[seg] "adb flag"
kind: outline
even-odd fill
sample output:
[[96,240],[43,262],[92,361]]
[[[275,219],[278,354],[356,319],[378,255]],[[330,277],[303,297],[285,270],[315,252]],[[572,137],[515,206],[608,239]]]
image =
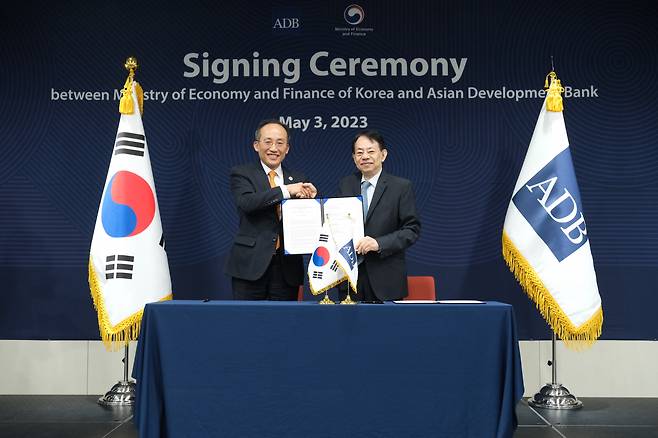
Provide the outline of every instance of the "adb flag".
[[132,340],[137,340],[144,304],[172,298],[171,284],[167,257],[148,149],[140,114],[138,96],[141,89],[132,79],[132,70],[125,87],[120,108],[122,113],[91,243],[89,266],[89,281],[91,293],[98,316],[99,327],[102,339],[108,349],[116,348]]
[[550,72],[551,82],[547,97],[542,107],[529,147],[508,208],[503,231],[502,246],[504,259],[525,291],[534,302],[555,333],[570,347],[580,346],[573,341],[585,341],[586,346],[592,343],[601,335],[603,315],[580,194],[575,175],[562,111],[561,86],[554,72]]
[[337,258],[337,262],[344,272],[352,290],[356,293],[357,289],[358,267],[357,255],[354,247],[354,243],[352,237],[343,239],[342,244],[338,244]]

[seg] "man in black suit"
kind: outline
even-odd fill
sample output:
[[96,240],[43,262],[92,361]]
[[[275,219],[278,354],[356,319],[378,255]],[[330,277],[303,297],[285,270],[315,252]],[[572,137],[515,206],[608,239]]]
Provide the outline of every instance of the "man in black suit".
[[341,179],[338,190],[342,196],[363,196],[365,237],[356,242],[355,248],[360,257],[357,293],[357,299],[361,301],[374,301],[395,300],[407,297],[407,273],[405,257],[405,250],[417,240],[420,232],[420,224],[416,211],[414,195],[411,182],[383,171],[383,164],[388,154],[387,147],[381,134],[373,129],[356,134],[352,144],[352,155],[358,172]]
[[316,197],[317,191],[312,183],[306,182],[304,175],[281,166],[282,162],[289,151],[289,132],[287,126],[276,119],[262,121],[257,128],[253,148],[258,154],[260,161],[232,168],[230,176],[230,185],[239,215],[239,229],[227,260],[225,272],[232,277],[233,298],[239,300],[296,300],[299,285],[303,284],[304,269],[302,255],[284,255],[280,202],[291,197],[302,198]]

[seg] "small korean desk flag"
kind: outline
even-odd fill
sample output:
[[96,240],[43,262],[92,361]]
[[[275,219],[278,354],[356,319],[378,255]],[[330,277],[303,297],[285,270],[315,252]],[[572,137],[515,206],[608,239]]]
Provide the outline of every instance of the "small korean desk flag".
[[551,82],[546,99],[542,107],[506,216],[502,239],[503,257],[524,290],[534,302],[555,333],[571,348],[582,345],[574,341],[584,341],[585,346],[593,343],[601,334],[603,314],[580,195],[571,158],[568,139],[562,111],[561,85],[554,72],[550,72]]
[[[335,236],[331,228],[329,218],[326,218],[323,224],[316,244],[316,248],[309,261],[308,268],[308,275],[311,292],[315,295],[322,293],[346,280],[350,283],[352,290],[356,292],[356,286],[358,275],[358,266],[353,242],[351,238],[343,238]],[[339,238],[339,242],[335,241]]]
[[141,117],[141,87],[133,80],[136,61],[124,88],[120,106],[121,116],[91,244],[89,267],[89,281],[91,293],[97,313],[101,337],[107,349],[115,349],[137,339],[144,305],[150,302],[172,299],[171,284],[168,263],[151,165]]

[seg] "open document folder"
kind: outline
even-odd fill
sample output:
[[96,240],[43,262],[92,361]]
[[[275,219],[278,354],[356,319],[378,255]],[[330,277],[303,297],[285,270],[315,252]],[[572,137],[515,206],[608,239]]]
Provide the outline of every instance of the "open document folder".
[[282,202],[282,214],[284,241],[284,250],[286,254],[310,254],[315,251],[318,236],[322,228],[323,220],[327,221],[333,236],[338,240],[351,239],[355,242],[364,236],[363,214],[361,196],[353,197],[322,198],[312,199],[289,199]]

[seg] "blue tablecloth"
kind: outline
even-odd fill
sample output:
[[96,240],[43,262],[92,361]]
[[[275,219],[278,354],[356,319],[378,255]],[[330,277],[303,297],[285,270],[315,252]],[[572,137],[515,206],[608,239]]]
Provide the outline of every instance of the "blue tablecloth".
[[142,437],[289,437],[392,437],[397,438],[428,437],[511,437],[516,424],[515,407],[523,393],[523,380],[512,306],[493,302],[482,304],[361,304],[354,306],[322,306],[315,303],[218,301],[214,302],[173,301],[146,305],[133,371],[137,384],[135,420]]

